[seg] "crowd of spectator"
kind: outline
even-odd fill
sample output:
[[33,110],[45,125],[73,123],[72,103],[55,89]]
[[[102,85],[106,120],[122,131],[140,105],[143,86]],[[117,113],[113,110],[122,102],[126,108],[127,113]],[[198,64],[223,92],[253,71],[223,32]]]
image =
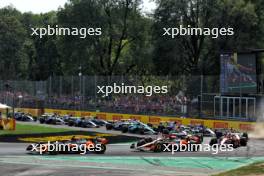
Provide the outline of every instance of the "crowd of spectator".
[[133,112],[139,114],[177,114],[181,113],[182,114],[186,114],[188,109],[183,107],[187,107],[191,102],[191,100],[184,96],[180,97],[176,96],[162,96],[156,95],[158,96],[145,97],[147,96],[120,96],[112,98],[110,101],[104,101],[100,102],[100,104],[105,107],[109,107],[107,108],[112,109],[115,111],[122,112]]
[[184,115],[188,115],[189,106],[191,105],[193,108],[193,100],[187,96],[185,96],[182,92],[174,96],[162,95],[151,96],[149,97],[142,95],[124,95],[105,97],[84,97],[77,94],[73,96],[59,95],[61,96],[46,96],[41,98],[38,96],[33,96],[28,94],[24,92],[14,92],[2,91],[0,94],[0,102],[6,103],[12,105],[14,97],[14,102],[16,107],[33,108],[55,108],[60,109],[83,110],[95,110],[113,112],[127,113],[142,114],[146,114],[153,115],[151,114],[164,115],[174,115],[179,114]]

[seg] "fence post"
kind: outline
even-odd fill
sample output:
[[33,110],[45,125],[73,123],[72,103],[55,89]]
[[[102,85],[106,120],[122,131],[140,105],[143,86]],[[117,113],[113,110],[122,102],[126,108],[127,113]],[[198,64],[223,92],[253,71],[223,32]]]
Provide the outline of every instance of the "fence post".
[[200,80],[201,78],[200,82],[201,81],[200,85],[201,83],[200,88],[200,116],[202,119],[203,114],[202,116],[202,110],[203,106],[202,108],[203,100],[203,76],[201,73],[201,77]]
[[73,97],[74,95],[74,88],[73,81],[74,83],[73,77],[72,75],[71,78],[71,93]]
[[59,97],[61,97],[62,93],[62,76],[60,76],[59,79]]
[[86,99],[86,94],[85,85],[86,87],[85,82],[87,81],[85,81],[87,77],[85,76],[83,76],[82,79],[82,91],[83,89],[82,93],[83,91],[82,95],[83,93],[82,100],[82,106],[83,110],[87,110],[85,106],[85,101],[86,103],[85,97]]
[[97,90],[96,92],[97,86],[97,77],[95,74],[94,79],[94,97],[95,95],[94,100],[94,107],[96,111],[97,97]]

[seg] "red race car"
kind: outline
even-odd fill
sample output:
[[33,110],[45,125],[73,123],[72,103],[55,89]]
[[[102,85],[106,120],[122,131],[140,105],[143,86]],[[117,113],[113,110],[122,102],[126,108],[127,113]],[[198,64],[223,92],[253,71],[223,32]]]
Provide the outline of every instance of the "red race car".
[[199,150],[199,145],[197,145],[198,147],[192,144],[200,144],[203,142],[202,141],[199,136],[191,135],[187,135],[186,137],[182,138],[180,138],[176,135],[171,134],[169,135],[164,135],[161,137],[156,138],[158,139],[148,138],[142,139],[139,141],[135,143],[131,144],[130,148],[139,151],[151,151],[155,152],[172,151],[181,151],[183,150],[174,150],[176,149],[175,146],[176,146],[180,149],[181,146],[186,146],[185,149],[185,151],[195,151]]

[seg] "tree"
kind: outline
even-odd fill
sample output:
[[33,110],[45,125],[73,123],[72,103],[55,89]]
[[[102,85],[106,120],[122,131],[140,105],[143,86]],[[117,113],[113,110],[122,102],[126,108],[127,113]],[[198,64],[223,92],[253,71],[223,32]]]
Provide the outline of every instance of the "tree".
[[[156,66],[156,70],[160,70],[159,74],[190,74],[194,75],[207,74],[219,74],[219,56],[222,51],[235,51],[246,50],[250,48],[258,47],[263,39],[263,35],[261,36],[263,29],[262,10],[258,10],[256,2],[245,0],[181,0],[177,1],[169,0],[157,0],[158,7],[154,15],[154,30],[153,30],[155,53],[154,62]],[[234,28],[234,36],[220,36],[215,39],[209,36],[198,35],[186,36],[178,36],[174,39],[162,36],[164,27],[178,27],[181,25],[185,26],[189,25],[194,28],[215,28],[230,27]]]
[[39,36],[31,36],[32,31],[31,28],[43,27],[47,27],[47,25],[55,26],[57,19],[56,12],[50,12],[48,13],[39,15],[28,13],[23,14],[22,19],[23,24],[25,29],[27,29],[27,38],[24,45],[24,52],[27,57],[28,62],[27,71],[27,78],[31,80],[45,80],[49,78],[49,76],[62,75],[61,65],[64,61],[61,59],[57,49],[57,36],[44,36],[43,38],[39,38]]
[[[68,60],[64,67],[71,70],[71,74],[76,74],[80,65],[82,66],[83,72],[87,74],[112,75],[121,75],[129,73],[137,64],[135,58],[131,58],[130,55],[133,55],[133,51],[138,52],[138,48],[136,49],[136,46],[141,46],[145,47],[144,42],[144,37],[140,34],[144,33],[144,20],[140,14],[139,7],[140,2],[137,0],[98,0],[76,1],[72,0],[64,7],[66,8],[60,10],[58,14],[58,21],[61,26],[70,27],[98,27],[102,28],[102,36],[92,36],[85,39],[81,39],[75,36],[69,36],[61,37],[59,43],[62,56]],[[69,69],[71,67],[76,69]],[[131,50],[133,47],[135,50]]]
[[173,28],[182,25],[186,27],[189,26],[193,28],[203,28],[208,26],[210,22],[210,16],[213,15],[213,10],[215,6],[215,2],[210,0],[193,0],[195,1],[183,0],[176,1],[170,0],[166,0],[164,1],[157,1],[158,7],[155,12],[154,19],[155,17],[154,32],[155,39],[156,57],[153,59],[157,66],[162,64],[157,63],[166,62],[161,65],[165,67],[163,68],[156,68],[161,70],[160,74],[169,74],[190,73],[195,74],[199,73],[198,65],[201,59],[202,52],[204,48],[205,42],[205,35],[178,36],[174,39],[167,37],[163,37],[162,34],[164,33],[163,28],[169,27]]
[[0,9],[0,74],[1,79],[7,80],[8,79],[13,79],[22,75],[24,63],[22,49],[23,49],[23,45],[25,38],[25,31],[20,21],[19,22],[19,17],[20,13],[11,7],[6,7],[8,8]]

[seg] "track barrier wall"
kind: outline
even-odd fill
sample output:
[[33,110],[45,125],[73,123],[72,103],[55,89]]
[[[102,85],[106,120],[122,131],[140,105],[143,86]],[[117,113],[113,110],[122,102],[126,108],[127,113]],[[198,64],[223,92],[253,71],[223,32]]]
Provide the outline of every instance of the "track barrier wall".
[[18,112],[22,112],[31,114],[32,116],[36,116],[36,117],[41,115],[45,112],[41,109],[37,109],[25,108],[15,108],[15,111]]
[[143,115],[123,114],[111,113],[103,112],[99,112],[77,111],[67,110],[53,109],[45,109],[44,112],[47,113],[55,113],[61,115],[62,115],[83,116],[81,117],[90,116],[96,116],[99,118],[106,120],[112,120],[131,119],[135,119],[139,120],[144,123],[150,123],[154,125],[158,125],[160,122],[164,122],[175,121],[178,123],[185,125],[196,125],[201,124],[210,128],[232,128],[241,131],[252,131],[254,130],[254,126],[257,122],[246,122],[232,121],[212,120],[208,120],[189,118],[172,117],[150,116]]

